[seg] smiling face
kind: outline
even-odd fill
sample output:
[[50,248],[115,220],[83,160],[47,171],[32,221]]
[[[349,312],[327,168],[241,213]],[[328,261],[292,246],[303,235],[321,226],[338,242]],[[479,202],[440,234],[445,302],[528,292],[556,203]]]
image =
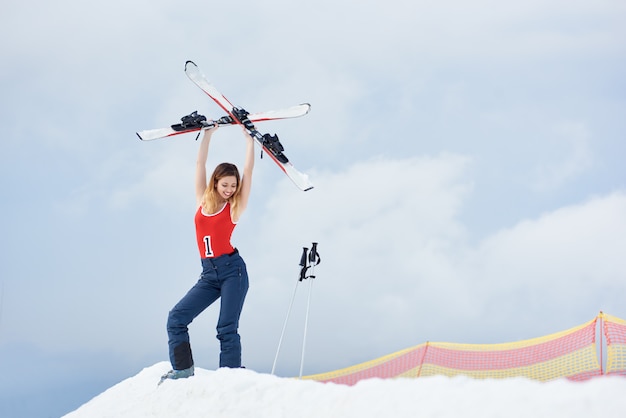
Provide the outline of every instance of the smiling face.
[[221,178],[216,182],[215,189],[219,197],[225,201],[229,200],[235,193],[237,189],[238,181],[236,176],[226,176]]
[[215,213],[220,210],[224,203],[228,201],[235,208],[238,203],[239,190],[241,186],[241,179],[237,168],[234,164],[228,163],[221,163],[214,170],[207,185],[201,204],[204,210],[208,213]]

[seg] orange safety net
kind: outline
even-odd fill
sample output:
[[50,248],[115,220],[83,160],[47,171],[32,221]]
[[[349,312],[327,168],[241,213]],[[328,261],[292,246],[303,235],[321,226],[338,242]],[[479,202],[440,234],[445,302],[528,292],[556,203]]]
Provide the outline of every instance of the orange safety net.
[[520,376],[542,381],[565,377],[571,380],[583,380],[604,374],[601,363],[598,359],[598,351],[602,354],[602,339],[596,346],[596,329],[600,319],[604,326],[607,348],[607,374],[626,374],[626,321],[601,313],[597,317],[586,323],[568,330],[546,336],[512,343],[494,344],[477,344],[439,343],[427,342],[374,360],[331,372],[303,377],[305,379],[351,385],[363,379],[372,378],[420,377],[438,375],[454,376],[461,375],[477,378],[503,378]]
[[626,321],[616,317],[606,314],[601,314],[603,317],[604,333],[607,343],[607,358],[606,375],[622,375],[626,376]]

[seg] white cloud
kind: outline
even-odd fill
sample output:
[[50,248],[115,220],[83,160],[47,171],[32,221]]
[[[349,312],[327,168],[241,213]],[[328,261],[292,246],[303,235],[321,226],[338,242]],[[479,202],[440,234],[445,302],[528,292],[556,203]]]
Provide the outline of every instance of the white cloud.
[[[583,321],[600,309],[616,309],[606,294],[609,288],[623,290],[626,267],[619,250],[626,247],[625,194],[617,193],[546,213],[537,219],[525,219],[474,244],[467,241],[467,233],[473,228],[459,219],[474,187],[468,173],[473,161],[460,155],[444,155],[396,160],[380,158],[351,165],[342,171],[312,173],[317,188],[303,194],[285,179],[273,190],[265,207],[250,207],[233,238],[248,264],[252,285],[242,320],[242,333],[247,343],[255,347],[246,351],[248,365],[262,369],[268,367],[298,274],[301,248],[318,241],[322,263],[317,267],[309,339],[312,349],[307,359],[316,372],[356,362],[362,346],[367,346],[368,358],[429,340],[441,340],[485,342],[489,335],[498,335],[498,341],[536,336],[545,311],[559,316],[557,322],[574,325],[569,316],[576,311]],[[127,283],[128,272],[110,281],[110,286],[123,285],[128,296],[143,294],[146,283],[162,283],[149,291],[151,303],[136,311],[132,297],[121,304],[139,318],[154,315],[176,301],[194,281],[194,265],[177,251],[153,243],[149,252],[159,261],[161,272],[144,273]],[[294,367],[301,330],[307,283],[301,284],[281,365]],[[214,358],[203,351],[216,349],[212,327],[217,307],[213,307],[198,320],[192,331],[202,364],[211,364]],[[135,328],[119,329],[115,322],[126,314],[119,311],[109,318],[118,318],[93,330],[99,334],[82,342],[96,341],[99,349],[119,350],[116,342],[102,337],[115,333],[121,340],[134,340]],[[155,197],[157,184],[165,197],[174,198],[179,193],[150,173],[135,194]],[[163,331],[158,321],[149,326],[150,334],[131,349],[135,356],[154,351]],[[324,354],[329,340],[336,342],[336,358],[328,359]],[[129,265],[132,270],[142,271],[142,267]],[[179,239],[166,241],[176,247]],[[88,335],[89,326],[79,325]],[[87,305],[92,296],[83,295]],[[86,315],[85,320],[93,321],[95,317]],[[193,252],[192,243],[184,247]],[[184,275],[173,273],[182,268]]]
[[[309,338],[318,341],[320,351],[329,339],[339,339],[342,349],[333,365],[346,365],[363,344],[379,354],[386,347],[400,348],[432,339],[487,341],[495,332],[501,342],[538,336],[545,325],[551,331],[544,314],[556,315],[556,322],[569,326],[591,317],[600,309],[617,309],[609,293],[617,289],[625,291],[626,264],[618,249],[626,247],[625,194],[617,193],[553,211],[538,218],[525,220],[495,233],[476,244],[467,243],[464,235],[471,226],[460,223],[459,215],[473,188],[465,175],[469,159],[449,155],[432,158],[372,161],[357,164],[340,173],[316,174],[319,189],[302,198],[284,199],[292,185],[285,183],[260,217],[254,244],[244,242],[252,265],[251,276],[263,296],[253,297],[247,312],[256,312],[245,323],[279,323],[294,283],[300,247],[318,240],[323,262],[318,268],[314,303],[317,332]],[[320,353],[311,354],[313,364],[322,364],[329,360]],[[341,326],[350,326],[350,340],[341,336]],[[264,338],[254,330],[250,340]],[[571,314],[583,316],[572,320]]]
[[[603,197],[598,197],[577,205],[562,208],[545,214],[538,219],[522,221],[509,229],[503,230],[486,239],[479,247],[476,257],[482,260],[486,269],[482,272],[494,286],[505,288],[514,283],[519,287],[538,286],[548,291],[550,297],[559,298],[559,293],[571,288],[579,290],[581,299],[590,291],[609,285],[621,285],[626,274],[626,261],[620,253],[620,249],[626,248],[626,220],[623,216],[626,212],[626,196],[622,193],[616,193]],[[506,281],[499,280],[498,277],[507,277]]]

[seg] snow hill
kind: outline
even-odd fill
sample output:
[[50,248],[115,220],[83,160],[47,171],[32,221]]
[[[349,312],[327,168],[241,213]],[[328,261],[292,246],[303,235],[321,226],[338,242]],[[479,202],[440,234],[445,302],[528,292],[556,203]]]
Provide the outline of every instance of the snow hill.
[[451,378],[440,376],[415,379],[364,380],[351,387],[290,378],[282,378],[245,369],[219,369],[215,371],[196,369],[196,375],[188,379],[168,381],[157,387],[160,376],[170,368],[169,362],[161,362],[145,369],[136,375],[112,387],[68,415],[64,418],[101,417],[132,418],[155,417],[229,417],[272,417],[317,417],[428,417],[455,418],[566,417],[570,418],[612,416],[626,410],[626,377],[600,377],[586,382],[573,382],[562,380],[543,383],[522,378],[499,380],[476,380],[464,377]]

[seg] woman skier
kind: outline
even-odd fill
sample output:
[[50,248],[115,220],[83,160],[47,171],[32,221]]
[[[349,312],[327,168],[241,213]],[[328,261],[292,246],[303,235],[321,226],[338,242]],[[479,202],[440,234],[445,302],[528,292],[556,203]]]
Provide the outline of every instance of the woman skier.
[[239,320],[248,287],[248,277],[245,263],[238,251],[230,242],[232,233],[247,205],[251,189],[251,183],[254,164],[254,139],[243,129],[247,143],[242,176],[234,164],[224,163],[217,165],[207,183],[206,165],[211,137],[217,129],[217,123],[214,127],[205,129],[198,153],[195,178],[195,187],[197,210],[195,217],[196,237],[202,265],[202,272],[198,281],[172,309],[169,313],[167,326],[170,361],[173,369],[161,377],[161,383],[167,379],[187,378],[194,375],[194,364],[189,339],[188,326],[198,315],[219,298],[222,298],[217,328],[217,337],[220,342],[219,367],[241,368],[241,345],[238,330]]

